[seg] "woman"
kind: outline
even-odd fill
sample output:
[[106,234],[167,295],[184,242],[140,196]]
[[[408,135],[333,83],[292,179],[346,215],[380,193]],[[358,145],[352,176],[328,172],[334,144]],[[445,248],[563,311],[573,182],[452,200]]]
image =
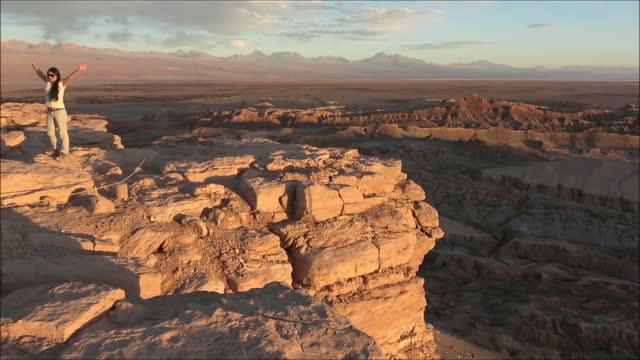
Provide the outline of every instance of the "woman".
[[[59,160],[69,156],[69,138],[67,130],[67,115],[63,100],[66,87],[69,83],[78,73],[87,69],[87,64],[80,64],[78,68],[61,81],[59,69],[53,67],[48,70],[46,75],[37,67],[35,57],[32,62],[32,66],[34,70],[41,79],[46,82],[45,91],[45,104],[47,107],[47,134],[50,140],[52,149],[49,153]],[[59,148],[56,133],[60,138],[61,145]]]

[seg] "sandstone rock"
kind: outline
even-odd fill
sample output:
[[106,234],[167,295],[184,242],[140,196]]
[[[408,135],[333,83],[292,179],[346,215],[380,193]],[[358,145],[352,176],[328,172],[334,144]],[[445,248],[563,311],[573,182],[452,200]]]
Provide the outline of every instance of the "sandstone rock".
[[2,204],[36,204],[42,196],[49,196],[63,204],[67,202],[72,192],[79,188],[89,188],[94,186],[91,175],[82,169],[74,167],[69,168],[54,164],[32,163],[26,163],[2,159],[0,163],[2,170],[0,177],[0,192],[2,199]]
[[43,117],[42,113],[40,116],[31,115],[21,116],[14,116],[10,118],[10,122],[15,125],[24,127],[29,126],[36,125],[41,121],[41,117]]
[[208,184],[196,187],[193,191],[193,194],[198,197],[202,197],[211,196],[218,194],[224,194],[227,190],[224,186],[217,184],[215,184],[211,183],[213,184]]
[[115,140],[114,135],[108,132],[103,132],[91,130],[79,129],[75,130],[69,129],[69,136],[71,140],[74,145],[93,145],[101,147],[111,147]]
[[198,237],[208,236],[211,231],[205,223],[199,218],[191,216],[186,216],[181,219],[180,223],[190,228],[194,233]]
[[111,213],[115,211],[115,204],[110,200],[106,198],[99,195],[88,196],[88,209],[91,213],[95,215],[102,214],[107,214]]
[[392,159],[384,160],[376,158],[370,157],[362,157],[359,162],[355,163],[355,168],[363,172],[369,172],[378,174],[383,175],[390,179],[396,179],[402,177],[402,163],[400,160]]
[[155,222],[169,222],[173,220],[176,215],[189,215],[199,217],[202,213],[203,209],[216,205],[217,204],[208,198],[199,198],[177,196],[173,197],[170,197],[147,205],[147,214]]
[[150,229],[142,227],[137,229],[131,236],[122,240],[121,245],[121,254],[128,257],[139,258],[143,260],[147,258],[150,255],[156,252],[162,245],[172,234],[167,232],[157,232]]
[[118,165],[111,161],[105,160],[99,160],[94,162],[92,166],[93,170],[101,174],[106,175],[122,175],[123,173],[122,169]]
[[382,269],[409,263],[410,260],[416,246],[417,239],[414,230],[409,232],[401,233],[390,233],[374,236],[373,243],[379,248],[379,268]]
[[221,279],[214,275],[201,273],[197,275],[195,280],[187,283],[177,291],[177,293],[184,294],[192,292],[200,291],[213,292],[221,294],[225,293],[225,290],[227,286],[225,281]]
[[358,177],[357,177],[353,175],[347,175],[341,174],[343,175],[337,175],[332,177],[332,183],[337,184],[356,186],[357,185],[359,181]]
[[254,225],[255,221],[252,215],[250,206],[244,202],[245,201],[238,197],[228,198],[222,199],[221,204],[211,209],[207,216],[208,219],[213,222],[214,225],[226,229],[232,229],[244,226],[250,227]]
[[388,267],[409,262],[416,242],[415,226],[407,224],[404,215],[390,205],[382,205],[357,216],[346,218],[339,218],[329,222],[319,223],[314,226],[301,223],[294,223],[274,225],[272,229],[280,236],[292,259],[294,267],[294,280],[309,288],[318,289],[339,281],[364,275],[380,270],[381,266]]
[[144,267],[138,262],[132,259],[118,258],[102,256],[71,255],[47,259],[36,257],[32,257],[24,259],[3,259],[1,266],[2,286],[2,292],[7,293],[24,287],[63,282],[83,282],[97,284],[103,284],[124,289],[128,297],[137,297],[146,298],[162,295],[161,286],[162,277],[156,272]]
[[239,274],[229,274],[227,277],[232,290],[237,292],[262,287],[272,282],[280,282],[290,287],[292,281],[291,277],[292,267],[288,260],[287,254],[280,246],[280,240],[278,236],[268,233],[249,233],[243,240],[246,251],[244,267]]
[[403,137],[403,132],[401,128],[400,128],[398,124],[382,124],[377,127],[375,131],[375,135],[385,137],[387,137],[399,139]]
[[344,203],[343,215],[353,215],[362,213],[373,207],[383,203],[387,200],[383,197],[369,197],[358,202],[346,204],[348,203]]
[[358,189],[365,195],[377,195],[386,193],[390,193],[394,188],[396,184],[397,180],[389,177],[385,175],[376,173],[364,173],[359,179],[357,185]]
[[8,148],[14,147],[19,145],[25,140],[25,136],[23,132],[21,131],[10,131],[4,132],[4,130],[0,136],[0,140],[2,143],[2,145],[7,147]]
[[203,182],[210,178],[232,176],[236,175],[242,170],[249,168],[250,164],[255,161],[255,157],[250,155],[236,156],[220,157],[204,162],[195,162],[191,161],[187,162],[181,161],[175,162],[171,162],[165,165],[162,172],[181,171],[190,182]]
[[430,229],[439,226],[438,211],[430,205],[424,202],[415,202],[413,208],[414,214],[421,228],[426,229]]
[[72,115],[71,120],[69,126],[70,129],[76,129],[76,128],[96,131],[97,132],[107,132],[107,127],[109,122],[106,119],[84,115]]
[[411,268],[414,273],[418,271],[418,269],[423,262],[425,255],[435,247],[436,242],[437,238],[434,236],[428,236],[422,233],[419,233],[416,239],[415,246],[407,265]]
[[229,358],[380,358],[385,357],[371,338],[353,329],[348,321],[314,299],[280,285],[273,284],[265,287],[238,294],[224,295],[202,292],[164,297],[137,302],[110,312],[107,317],[82,330],[60,354],[61,359],[122,357],[127,358],[175,358],[186,359],[210,357]]
[[295,280],[310,287],[318,289],[342,279],[350,278],[374,272],[379,268],[378,257],[378,250],[376,246],[369,242],[357,242],[341,248],[327,248],[304,251],[298,248],[294,248],[291,252],[294,259],[294,276]]
[[297,185],[296,191],[295,214],[297,220],[307,216],[314,221],[323,221],[340,215],[343,207],[343,203],[338,191],[332,189],[324,185],[315,183],[301,183]]
[[401,335],[409,333],[413,328],[415,333],[413,341],[429,341],[430,336],[427,332],[423,318],[424,310],[426,306],[426,300],[422,289],[424,280],[420,278],[414,278],[391,286],[379,287],[360,295],[358,299],[348,300],[348,294],[332,305],[335,311],[347,317],[356,328],[374,337],[383,350],[388,353],[396,353],[412,339],[403,339]]
[[239,190],[240,194],[251,206],[255,211],[274,212],[280,212],[285,210],[280,204],[280,199],[286,192],[286,184],[275,180],[271,180],[259,177],[246,177],[241,180]]
[[424,201],[426,197],[424,190],[421,187],[411,180],[402,180],[397,185],[398,190],[402,193],[403,197],[404,198],[410,201]]
[[2,299],[2,330],[3,342],[8,339],[16,341],[27,351],[36,354],[65,341],[79,329],[110,309],[117,300],[124,298],[124,291],[106,286],[73,282],[59,285],[47,285],[17,290]]
[[345,186],[338,188],[339,195],[344,203],[345,204],[357,203],[364,200],[362,193],[358,189],[357,187],[353,186]]

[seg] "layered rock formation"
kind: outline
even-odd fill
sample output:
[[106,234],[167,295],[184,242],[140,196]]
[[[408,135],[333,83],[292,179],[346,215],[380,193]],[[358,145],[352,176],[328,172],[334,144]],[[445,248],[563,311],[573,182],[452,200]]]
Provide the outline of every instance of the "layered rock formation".
[[403,112],[375,112],[349,111],[338,105],[307,109],[287,109],[259,106],[230,111],[213,112],[208,114],[201,114],[195,117],[203,126],[266,126],[270,127],[324,125],[359,126],[373,124],[392,124],[413,125],[422,127],[475,128],[485,129],[495,127],[517,130],[534,130],[540,132],[577,132],[589,130],[591,132],[606,132],[637,135],[639,130],[638,121],[638,106],[630,104],[617,111],[593,109],[577,112],[564,112],[556,111],[544,106],[485,98],[475,94],[466,98],[442,100],[438,105],[421,109]]
[[[426,319],[437,327],[494,351],[498,357],[575,358],[635,358],[640,351],[638,347],[638,247],[639,201],[638,196],[639,122],[637,106],[629,105],[617,112],[594,110],[572,113],[562,113],[538,106],[473,97],[448,100],[435,107],[410,112],[351,114],[343,109],[317,117],[316,127],[295,127],[295,121],[280,122],[289,128],[271,130],[263,135],[282,142],[303,143],[319,146],[348,146],[358,148],[362,153],[403,161],[403,170],[429,193],[429,203],[447,216],[442,225],[447,235],[428,255],[421,270],[430,301]],[[206,113],[199,125],[232,127],[222,116],[208,118]],[[221,128],[201,127],[191,132],[201,136],[222,136]],[[290,120],[299,110],[288,110]],[[281,110],[270,108],[272,115]]]
[[[597,153],[589,145],[546,142],[544,147],[531,147],[518,141],[499,137],[455,138],[459,130],[501,134],[496,130],[451,129],[450,140],[440,140],[436,137],[424,141],[401,138],[365,136],[350,144],[364,153],[402,159],[406,173],[430,194],[429,200],[443,215],[440,225],[447,234],[427,256],[420,273],[424,275],[430,303],[426,319],[438,328],[474,342],[497,353],[496,357],[573,358],[635,358],[638,353],[638,311],[639,278],[638,255],[639,237],[637,136],[623,135],[631,141],[601,147]],[[449,129],[432,129],[445,135]],[[322,141],[319,135],[314,144]]]
[[[424,322],[426,302],[422,278],[415,276],[424,256],[443,235],[436,210],[425,202],[425,192],[402,172],[402,162],[360,155],[357,150],[280,144],[264,139],[224,140],[188,136],[166,137],[143,149],[79,146],[71,132],[72,154],[68,160],[56,161],[44,155],[34,155],[29,163],[19,161],[36,150],[22,144],[11,148],[2,158],[2,291],[13,315],[3,315],[3,345],[15,353],[67,358],[84,357],[153,357],[159,355],[181,357],[382,357],[435,357],[431,331]],[[73,300],[93,310],[73,324],[67,318],[70,310],[20,299],[43,293],[52,294],[55,305]],[[130,173],[128,201],[114,200],[114,187],[108,187]],[[198,291],[246,294],[230,295],[177,295]],[[118,339],[124,337],[145,341],[122,344]],[[230,340],[214,336],[218,333],[238,334]],[[6,126],[17,126],[13,116],[7,116]],[[34,327],[39,321],[47,324],[40,333]],[[149,330],[144,334],[134,334],[141,325]],[[26,110],[26,105],[11,104],[11,108]],[[47,178],[59,179],[49,187]],[[42,315],[43,307],[52,311]]]

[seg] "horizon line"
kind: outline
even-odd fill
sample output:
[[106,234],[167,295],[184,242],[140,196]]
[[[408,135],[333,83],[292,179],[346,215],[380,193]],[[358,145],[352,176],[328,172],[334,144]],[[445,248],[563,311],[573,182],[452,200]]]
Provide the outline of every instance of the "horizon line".
[[95,47],[78,43],[65,41],[57,42],[43,41],[39,43],[33,43],[27,40],[15,39],[9,39],[7,40],[1,40],[0,44],[11,42],[22,42],[34,46],[48,44],[55,46],[66,44],[75,45],[97,50],[113,50],[125,52],[136,53],[153,52],[163,54],[176,56],[175,53],[182,51],[186,53],[192,52],[204,54],[218,59],[227,60],[235,56],[249,56],[255,53],[261,53],[268,57],[281,53],[290,53],[299,55],[305,59],[311,60],[323,57],[343,58],[350,63],[367,60],[371,59],[380,54],[390,56],[400,56],[407,59],[419,61],[431,65],[441,66],[464,65],[472,65],[479,62],[485,62],[492,65],[498,65],[507,66],[514,69],[530,69],[543,68],[549,70],[559,70],[565,68],[578,67],[607,68],[640,69],[640,65],[636,66],[622,65],[588,65],[580,64],[564,65],[556,67],[551,67],[543,65],[535,65],[520,67],[502,63],[497,63],[484,59],[479,59],[466,63],[459,62],[446,64],[430,62],[426,60],[412,57],[397,53],[388,53],[384,51],[379,51],[368,57],[356,60],[351,60],[343,56],[329,55],[321,55],[313,57],[306,56],[296,51],[290,50],[278,51],[267,54],[260,50],[255,50],[247,54],[235,54],[227,56],[218,56],[208,52],[193,49],[187,50],[181,48],[173,51],[147,50],[132,50],[117,48],[107,48]]

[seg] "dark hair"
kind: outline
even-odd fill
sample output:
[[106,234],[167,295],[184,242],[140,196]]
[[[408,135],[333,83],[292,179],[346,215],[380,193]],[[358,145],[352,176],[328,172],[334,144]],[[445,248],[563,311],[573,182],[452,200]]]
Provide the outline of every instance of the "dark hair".
[[53,67],[52,67],[48,69],[47,74],[52,73],[56,75],[56,80],[52,85],[50,91],[50,97],[53,101],[57,101],[58,100],[59,88],[60,76],[60,72],[57,68]]

